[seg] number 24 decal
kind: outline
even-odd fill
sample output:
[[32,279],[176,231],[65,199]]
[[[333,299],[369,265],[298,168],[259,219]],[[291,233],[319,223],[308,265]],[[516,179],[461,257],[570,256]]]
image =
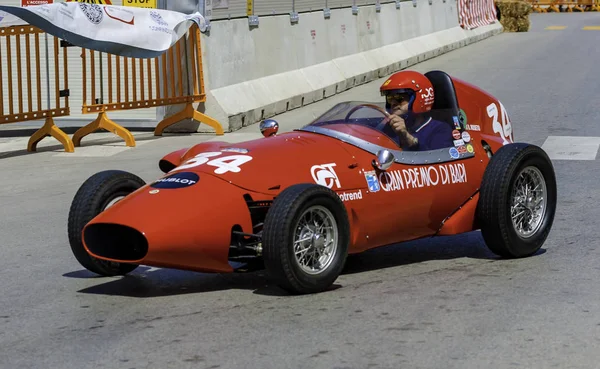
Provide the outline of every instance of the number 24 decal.
[[501,114],[501,118],[502,122],[500,123],[498,119],[499,112],[496,103],[492,103],[487,106],[487,112],[489,117],[492,118],[492,126],[495,133],[499,134],[503,141],[503,145],[513,142],[512,133],[512,126],[506,110],[501,102],[498,102],[500,106]]
[[234,172],[236,173],[241,171],[240,165],[250,161],[254,158],[248,155],[229,155],[209,160],[209,158],[221,155],[224,152],[203,152],[186,161],[186,162],[171,171],[186,169],[206,164],[218,168],[213,171],[218,174],[223,174],[229,172]]

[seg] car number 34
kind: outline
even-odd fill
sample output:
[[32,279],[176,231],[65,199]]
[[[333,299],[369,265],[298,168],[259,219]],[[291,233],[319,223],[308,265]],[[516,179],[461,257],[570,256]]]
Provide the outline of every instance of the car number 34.
[[[186,161],[186,162],[170,171],[172,172],[195,167],[202,165],[207,165],[215,167],[217,168],[213,171],[217,174],[223,174],[229,172],[234,172],[236,173],[241,171],[241,165],[254,159],[248,155],[232,155],[220,156],[224,152],[203,152]],[[210,158],[216,157],[221,156],[211,160]]]
[[494,132],[500,135],[503,141],[503,145],[509,144],[513,141],[512,136],[512,128],[510,120],[506,111],[502,103],[498,102],[500,106],[501,124],[498,118],[499,114],[498,107],[495,102],[487,106],[487,112],[489,117],[492,118],[492,127]]

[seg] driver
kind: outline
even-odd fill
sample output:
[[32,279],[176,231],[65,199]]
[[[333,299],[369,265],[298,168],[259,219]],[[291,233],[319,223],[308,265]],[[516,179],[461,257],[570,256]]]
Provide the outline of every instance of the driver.
[[387,132],[389,126],[394,133],[399,144],[403,150],[412,151],[422,151],[453,147],[453,141],[452,130],[449,124],[427,117],[425,113],[430,111],[434,102],[434,93],[432,84],[427,77],[417,71],[402,71],[392,75],[380,88],[381,95],[386,97],[386,109],[391,116],[384,119]]

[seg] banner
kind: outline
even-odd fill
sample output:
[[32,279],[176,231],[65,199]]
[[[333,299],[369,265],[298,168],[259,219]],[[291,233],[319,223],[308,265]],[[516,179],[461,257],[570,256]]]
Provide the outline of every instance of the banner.
[[204,17],[198,12],[187,15],[179,12],[167,10],[92,4],[80,2],[61,2],[46,5],[30,6],[24,8],[12,6],[0,6],[0,27],[29,24],[38,27],[47,33],[80,47],[132,58],[151,58],[161,55],[178,41],[195,22],[203,33],[207,28],[207,23]]
[[497,20],[496,8],[495,7],[494,0],[459,0],[458,3],[459,25],[464,29],[469,30],[495,23]]

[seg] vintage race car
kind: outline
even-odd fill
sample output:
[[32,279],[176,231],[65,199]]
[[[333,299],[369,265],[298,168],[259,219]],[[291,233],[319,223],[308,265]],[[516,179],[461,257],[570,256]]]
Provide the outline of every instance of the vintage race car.
[[234,265],[253,264],[264,267],[272,281],[292,293],[312,293],[328,290],[341,273],[348,255],[378,247],[426,237],[454,235],[479,229],[486,244],[496,255],[512,258],[530,256],[538,251],[548,236],[555,214],[557,191],[553,165],[544,151],[535,145],[513,142],[513,127],[503,103],[477,87],[438,70],[425,73],[434,86],[435,103],[428,115],[451,126],[453,136],[447,148],[424,151],[403,151],[383,121],[388,114],[382,103],[346,102],[338,104],[300,129],[278,134],[278,124],[270,119],[259,123],[264,138],[233,144],[225,142],[205,142],[167,154],[157,163],[165,175],[149,184],[129,172],[113,170],[99,172],[85,181],[74,197],[68,218],[68,234],[73,255],[88,270],[104,276],[125,275],[140,265],[219,273],[235,272]]

